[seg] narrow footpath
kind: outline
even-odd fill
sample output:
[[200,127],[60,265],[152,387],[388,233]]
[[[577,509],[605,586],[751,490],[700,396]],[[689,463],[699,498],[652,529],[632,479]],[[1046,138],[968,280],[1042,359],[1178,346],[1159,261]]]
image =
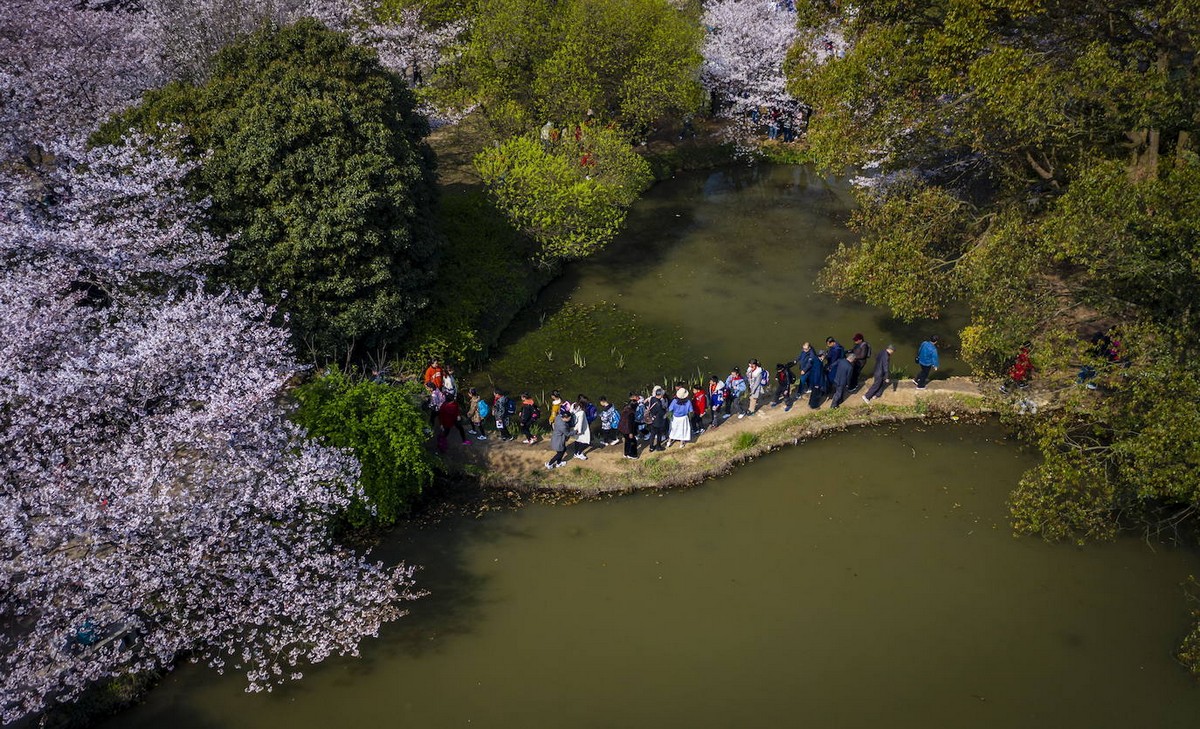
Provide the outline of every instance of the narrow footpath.
[[643,446],[639,460],[623,459],[621,444],[604,447],[593,431],[593,447],[587,452],[588,460],[569,459],[567,466],[548,471],[543,465],[551,456],[548,436],[532,446],[517,440],[502,442],[492,436],[486,441],[473,440],[470,446],[453,441],[445,458],[451,471],[478,477],[485,486],[522,490],[546,490],[583,493],[597,493],[689,485],[727,472],[737,464],[784,445],[796,444],[827,432],[853,426],[937,417],[954,418],[991,411],[981,387],[993,387],[962,376],[932,381],[923,391],[907,380],[889,388],[884,396],[866,405],[859,394],[852,394],[839,409],[830,409],[828,401],[816,411],[809,408],[805,397],[786,412],[783,403],[772,408],[768,399],[756,414],[742,419],[732,416],[715,429],[706,430],[683,448],[676,445],[663,452],[649,453]]

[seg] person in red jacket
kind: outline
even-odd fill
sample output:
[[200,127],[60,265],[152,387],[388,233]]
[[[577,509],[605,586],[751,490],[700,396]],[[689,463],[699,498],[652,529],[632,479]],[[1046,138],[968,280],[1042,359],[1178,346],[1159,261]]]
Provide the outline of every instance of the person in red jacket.
[[444,371],[440,364],[439,360],[433,359],[430,364],[425,370],[423,378],[423,383],[428,383],[432,382],[434,386],[440,389],[443,387]]
[[691,421],[693,436],[703,433],[702,418],[707,410],[708,400],[706,389],[703,384],[699,383],[693,387],[692,396],[693,411],[691,415]]
[[447,448],[448,437],[452,428],[456,428],[464,445],[470,445],[471,441],[467,436],[460,421],[460,409],[456,401],[448,398],[441,406],[437,413],[438,420],[441,426],[441,431],[437,440],[437,447],[439,452],[445,452]]

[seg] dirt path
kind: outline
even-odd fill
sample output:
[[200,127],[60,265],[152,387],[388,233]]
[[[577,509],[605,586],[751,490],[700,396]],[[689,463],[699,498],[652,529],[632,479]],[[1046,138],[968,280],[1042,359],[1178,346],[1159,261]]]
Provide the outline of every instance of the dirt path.
[[549,471],[543,467],[551,455],[548,437],[531,446],[516,440],[504,443],[494,438],[465,446],[454,442],[445,458],[452,470],[478,476],[487,485],[511,488],[598,492],[690,484],[725,472],[738,463],[784,444],[796,443],[824,432],[854,425],[907,420],[940,413],[951,417],[988,410],[980,384],[966,377],[932,381],[926,389],[920,391],[908,380],[887,391],[884,397],[867,404],[855,393],[839,409],[831,409],[827,402],[818,410],[810,410],[806,401],[796,403],[790,411],[765,403],[755,415],[740,419],[732,417],[717,428],[707,430],[684,447],[675,446],[661,453],[648,453],[643,446],[639,460],[623,459],[621,445],[601,447],[595,434],[587,460],[568,460],[568,466]]

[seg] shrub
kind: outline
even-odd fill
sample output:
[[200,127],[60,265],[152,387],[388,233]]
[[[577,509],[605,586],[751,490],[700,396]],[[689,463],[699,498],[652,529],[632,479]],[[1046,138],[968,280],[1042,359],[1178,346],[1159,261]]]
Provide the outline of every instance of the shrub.
[[296,389],[294,394],[299,404],[294,419],[312,435],[322,438],[330,445],[351,450],[361,465],[359,480],[367,500],[353,502],[345,514],[346,524],[355,529],[390,525],[409,511],[414,501],[432,482],[434,474],[433,460],[425,446],[425,417],[415,404],[416,389],[372,382],[341,371],[335,367]]

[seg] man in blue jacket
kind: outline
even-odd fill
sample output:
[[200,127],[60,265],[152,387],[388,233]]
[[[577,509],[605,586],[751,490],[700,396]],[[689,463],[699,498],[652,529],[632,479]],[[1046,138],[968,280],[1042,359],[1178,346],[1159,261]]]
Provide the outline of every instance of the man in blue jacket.
[[921,369],[918,375],[913,381],[918,389],[924,389],[929,379],[930,369],[937,371],[939,363],[939,356],[937,346],[939,339],[938,335],[934,335],[921,343],[916,360]]
[[833,394],[831,408],[838,408],[845,399],[847,395],[856,356],[852,353],[844,358],[837,360],[831,368],[831,374],[833,385]]

